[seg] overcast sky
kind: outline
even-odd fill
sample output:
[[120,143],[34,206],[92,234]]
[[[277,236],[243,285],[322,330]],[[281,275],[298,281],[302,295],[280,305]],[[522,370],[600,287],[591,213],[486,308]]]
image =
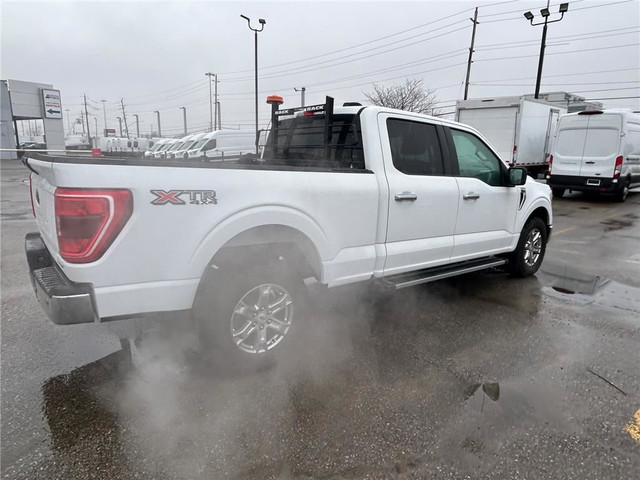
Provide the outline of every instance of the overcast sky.
[[[146,2],[2,2],[1,78],[49,83],[61,91],[64,107],[72,119],[79,116],[83,93],[88,96],[92,130],[95,116],[103,129],[102,99],[107,100],[107,125],[116,128],[120,101],[123,97],[130,124],[135,112],[139,115],[142,134],[158,127],[154,110],[160,110],[163,134],[178,135],[183,129],[181,105],[187,108],[189,131],[203,131],[209,127],[209,87],[205,72],[217,73],[223,127],[250,128],[254,122],[253,34],[239,14],[267,20],[263,33],[259,33],[260,119],[266,122],[270,111],[264,101],[268,94],[283,95],[286,107],[300,105],[300,97],[293,87],[307,87],[307,104],[322,103],[325,95],[335,96],[336,102],[364,101],[363,92],[370,91],[373,83],[389,85],[407,77],[423,79],[425,87],[436,89],[443,111],[453,111],[456,99],[462,98],[474,6],[479,6],[475,53],[471,74],[470,98],[534,93],[542,26],[532,27],[521,13],[531,9],[538,21],[546,1],[492,1],[483,2],[435,1],[407,2]],[[541,91],[569,91],[590,99],[603,99],[606,107],[630,107],[640,111],[640,1],[573,0],[563,20],[549,26]],[[559,2],[553,1],[550,8],[556,19]]]

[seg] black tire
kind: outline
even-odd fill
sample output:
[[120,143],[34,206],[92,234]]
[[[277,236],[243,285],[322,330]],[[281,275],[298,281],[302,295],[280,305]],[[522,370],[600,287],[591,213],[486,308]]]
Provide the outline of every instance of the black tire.
[[624,179],[620,179],[620,183],[619,188],[614,197],[616,201],[621,202],[625,202],[629,192],[629,179],[625,178]]
[[[304,317],[306,294],[301,278],[280,263],[274,263],[248,270],[244,270],[237,266],[231,270],[223,268],[206,280],[194,310],[195,317],[200,329],[203,352],[216,361],[223,370],[234,369],[242,371],[264,368],[272,365],[287,347],[300,319]],[[268,304],[269,300],[273,307],[269,311]],[[279,300],[283,303],[273,306]]]
[[521,233],[516,250],[510,256],[507,268],[512,276],[521,277],[525,277],[530,276],[536,273],[542,263],[546,251],[547,233],[545,222],[540,217],[532,217],[525,225]]
[[555,198],[562,198],[564,195],[566,189],[564,188],[552,188],[552,193]]

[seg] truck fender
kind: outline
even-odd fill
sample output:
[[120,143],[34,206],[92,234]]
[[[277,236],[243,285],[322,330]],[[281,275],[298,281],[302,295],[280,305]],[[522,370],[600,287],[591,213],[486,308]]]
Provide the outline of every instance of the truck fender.
[[[302,253],[308,256],[307,260],[313,268],[322,269],[322,259],[332,258],[327,237],[315,220],[305,213],[290,207],[269,205],[263,205],[236,212],[224,219],[208,232],[199,244],[190,260],[189,269],[196,276],[201,278],[207,267],[221,250],[227,247],[250,246],[257,246],[276,243],[295,243],[299,245]],[[318,277],[323,274],[319,270]]]

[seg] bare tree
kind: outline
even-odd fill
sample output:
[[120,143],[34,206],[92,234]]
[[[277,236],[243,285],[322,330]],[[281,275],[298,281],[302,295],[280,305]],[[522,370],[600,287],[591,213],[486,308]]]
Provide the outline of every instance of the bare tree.
[[407,78],[403,84],[397,84],[387,87],[375,84],[373,86],[373,91],[369,93],[364,93],[365,97],[374,105],[382,106],[419,113],[438,116],[440,110],[436,107],[438,100],[434,90],[425,89],[422,84],[422,79],[414,79]]

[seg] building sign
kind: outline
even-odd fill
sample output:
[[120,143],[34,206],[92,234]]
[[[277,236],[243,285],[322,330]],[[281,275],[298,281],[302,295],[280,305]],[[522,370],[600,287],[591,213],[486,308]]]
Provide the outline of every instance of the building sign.
[[61,99],[59,90],[41,89],[43,104],[44,118],[58,119],[62,119],[62,110]]
[[110,136],[114,136],[115,138],[116,133],[116,129],[115,129],[108,128],[104,130],[104,136],[106,137]]

